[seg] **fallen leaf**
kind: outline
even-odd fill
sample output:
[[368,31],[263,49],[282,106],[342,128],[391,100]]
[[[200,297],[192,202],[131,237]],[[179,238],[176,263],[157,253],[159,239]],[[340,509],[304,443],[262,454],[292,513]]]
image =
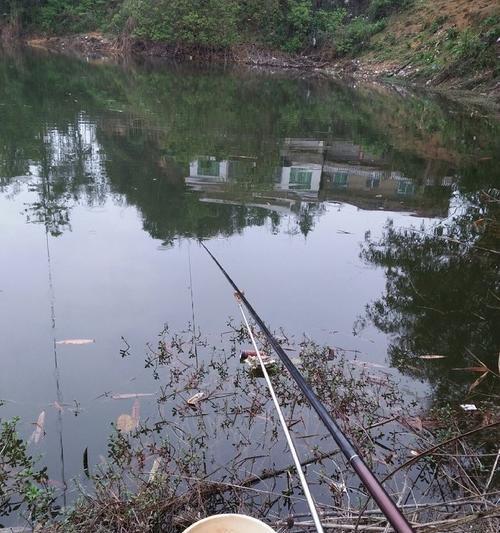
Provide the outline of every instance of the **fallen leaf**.
[[125,393],[123,394],[116,394],[111,396],[112,399],[117,400],[128,399],[145,397],[154,396],[154,393]]
[[445,422],[441,421],[431,418],[425,418],[423,419],[422,420],[422,424],[425,429],[433,429],[440,428],[445,426]]
[[37,421],[35,424],[35,429],[32,434],[30,440],[30,442],[34,442],[36,445],[44,435],[45,413],[45,411],[42,411],[38,417]]
[[200,392],[198,393],[197,393],[187,400],[188,404],[194,407],[197,407],[200,402],[207,396],[204,392]]
[[88,448],[85,448],[83,455],[83,467],[85,475],[89,478],[90,478],[90,473],[88,459]]
[[491,424],[496,421],[496,417],[495,413],[489,410],[487,410],[482,413],[482,423],[483,425],[487,425]]
[[56,342],[57,345],[84,345],[93,343],[96,341],[93,339],[68,339],[64,340],[61,340]]
[[408,426],[419,431],[422,431],[423,427],[423,425],[422,420],[418,417],[407,417],[402,420],[408,425]]
[[474,227],[478,230],[486,225],[486,220],[483,218],[473,221],[473,223]]
[[447,357],[446,356],[440,355],[429,354],[427,355],[422,355],[417,357],[424,360],[442,359]]
[[157,474],[159,468],[161,464],[161,458],[155,458],[149,476],[149,482],[155,481],[154,480]]
[[116,428],[120,431],[127,433],[132,431],[137,427],[136,423],[132,417],[128,414],[123,414],[118,417],[116,424]]
[[346,492],[347,494],[347,488],[344,482],[337,482],[330,480],[330,488],[337,492],[341,493]]
[[469,393],[475,388],[487,377],[488,373],[488,371],[486,371],[473,382],[469,388]]

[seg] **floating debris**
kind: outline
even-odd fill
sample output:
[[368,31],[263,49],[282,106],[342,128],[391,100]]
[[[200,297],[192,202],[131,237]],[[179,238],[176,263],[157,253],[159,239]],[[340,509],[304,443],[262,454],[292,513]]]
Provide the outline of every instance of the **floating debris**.
[[206,394],[203,392],[198,392],[190,398],[187,401],[188,404],[193,407],[198,407],[200,402],[206,398]]
[[58,401],[54,401],[53,404],[52,404],[55,409],[62,413],[64,412],[64,407]]
[[[250,373],[255,377],[264,377],[258,356],[256,352],[247,350],[248,351],[241,351],[240,362],[249,365]],[[278,366],[276,360],[266,354],[261,353],[262,361],[267,370],[270,375],[275,374],[278,370]]]
[[45,415],[46,417],[45,411],[42,411],[39,415],[36,423],[35,424],[35,429],[32,434],[30,440],[30,442],[34,442],[36,445],[44,435]]
[[161,458],[159,457],[154,460],[149,476],[148,481],[150,482],[154,481],[157,475],[157,473],[161,464]]
[[112,399],[117,400],[130,399],[137,398],[154,396],[156,394],[154,393],[126,393],[122,394],[116,394],[111,396]]
[[128,414],[121,414],[118,418],[116,424],[116,428],[120,431],[124,433],[128,433],[134,430],[137,426],[136,422],[132,416]]
[[66,339],[64,340],[56,341],[57,346],[58,345],[85,345],[95,343],[95,339]]

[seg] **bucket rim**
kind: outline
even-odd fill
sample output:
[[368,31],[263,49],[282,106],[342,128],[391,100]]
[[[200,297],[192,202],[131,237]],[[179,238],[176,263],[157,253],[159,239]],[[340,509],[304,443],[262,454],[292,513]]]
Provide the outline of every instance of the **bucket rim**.
[[275,530],[273,529],[267,524],[253,517],[244,514],[232,513],[223,513],[210,516],[202,519],[192,524],[186,529],[182,533],[189,533],[193,530],[195,526],[198,526],[216,519],[223,518],[242,518],[247,520],[257,525],[263,526],[267,529],[268,533],[275,533]]

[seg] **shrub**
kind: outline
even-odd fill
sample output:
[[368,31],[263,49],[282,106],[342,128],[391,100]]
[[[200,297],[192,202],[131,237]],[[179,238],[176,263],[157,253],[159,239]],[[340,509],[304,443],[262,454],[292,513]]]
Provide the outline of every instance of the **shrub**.
[[451,50],[458,59],[469,59],[479,55],[483,51],[485,46],[479,36],[468,29],[459,34]]
[[53,491],[48,487],[47,467],[37,470],[33,457],[28,454],[27,444],[18,436],[17,429],[18,418],[12,420],[0,421],[0,517],[7,516],[12,512],[21,509],[28,512],[32,520],[43,520],[49,517],[54,501]]
[[105,0],[81,0],[77,2],[66,0],[46,0],[33,14],[34,22],[41,27],[44,31],[57,33],[68,32],[83,32],[102,28],[106,21],[117,8],[120,2],[116,0],[109,1]]
[[388,16],[394,12],[409,4],[409,0],[371,0],[367,12],[368,16],[370,20],[375,21],[379,20]]
[[313,13],[311,0],[291,0],[288,6],[289,8],[285,21],[286,27],[286,38],[282,47],[289,52],[297,52],[307,46],[309,38],[312,34],[313,20]]
[[319,43],[323,43],[333,38],[339,29],[346,21],[348,14],[347,10],[343,8],[339,8],[332,11],[320,10],[316,13],[314,24],[315,33],[317,34]]
[[284,13],[280,4],[280,0],[243,0],[238,3],[238,12],[237,17],[239,29],[242,35],[255,39],[255,35],[261,35],[264,42],[279,45],[278,33],[280,28],[284,25]]
[[366,47],[371,36],[383,30],[386,24],[384,20],[380,20],[376,22],[371,22],[365,18],[361,17],[358,17],[354,19],[347,25],[340,28],[336,35],[335,42],[336,48],[339,54],[343,55],[355,53]]
[[173,2],[166,0],[149,1],[145,0],[125,0],[122,8],[114,21],[114,26],[124,28],[125,21],[132,19],[134,23],[133,35],[137,37],[174,44],[187,45],[196,45],[209,48],[226,48],[235,42],[237,38],[236,20],[237,16],[237,4],[235,0],[177,0]]

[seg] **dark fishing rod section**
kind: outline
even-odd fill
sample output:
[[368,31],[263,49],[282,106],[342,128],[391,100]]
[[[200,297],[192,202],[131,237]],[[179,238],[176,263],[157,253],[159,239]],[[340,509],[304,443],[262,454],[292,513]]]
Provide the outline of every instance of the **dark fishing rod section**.
[[353,445],[345,435],[316,395],[257,313],[253,308],[243,293],[238,287],[220,263],[200,239],[200,243],[221,271],[262,331],[298,386],[320,418],[344,455],[348,460],[368,491],[397,533],[410,533],[414,531],[402,513],[372,472],[359,455]]

